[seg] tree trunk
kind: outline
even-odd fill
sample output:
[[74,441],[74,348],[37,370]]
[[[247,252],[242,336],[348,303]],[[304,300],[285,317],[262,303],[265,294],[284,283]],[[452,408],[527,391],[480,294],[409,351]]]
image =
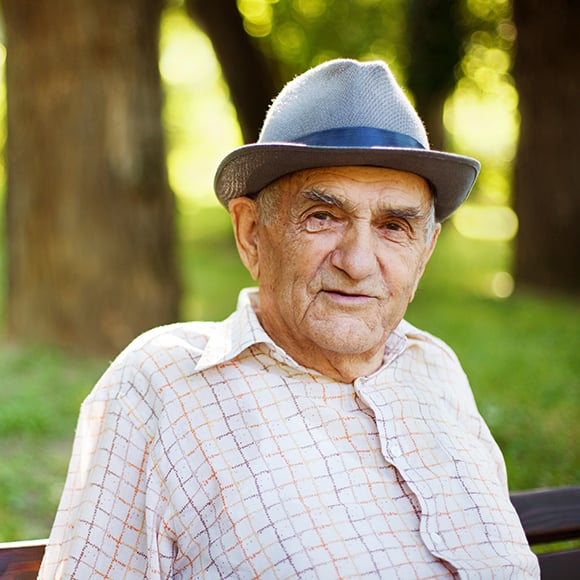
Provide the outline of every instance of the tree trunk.
[[179,292],[174,254],[174,200],[167,183],[161,123],[161,88],[158,67],[158,31],[163,2],[157,0],[2,0],[7,39],[8,167],[7,222],[8,265],[8,333],[24,341],[49,342],[86,351],[112,353],[144,329],[176,319]]
[[438,150],[445,149],[445,130],[443,120],[444,106],[447,98],[455,86],[457,80],[455,70],[461,61],[463,53],[463,37],[460,23],[459,0],[412,0],[406,4],[408,27],[409,59],[407,85],[415,98],[415,106],[426,127],[431,147]]
[[579,294],[580,286],[580,174],[578,167],[580,156],[580,77],[578,70],[580,59],[580,3],[570,0],[514,0],[514,19],[518,33],[514,74],[520,98],[521,128],[515,170],[515,206],[519,219],[519,233],[517,242],[516,275],[518,284],[545,290]]
[[244,141],[248,143],[256,141],[264,119],[266,111],[278,88],[266,59],[255,44],[254,40],[245,32],[242,19],[235,0],[186,0],[187,12],[203,30],[211,41],[229,89],[232,101],[235,106]]

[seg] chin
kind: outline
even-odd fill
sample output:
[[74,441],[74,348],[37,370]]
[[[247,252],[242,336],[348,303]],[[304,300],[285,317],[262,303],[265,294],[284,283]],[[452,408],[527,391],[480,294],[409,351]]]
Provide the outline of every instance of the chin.
[[384,348],[386,341],[382,336],[370,335],[368,332],[364,333],[353,331],[350,329],[341,329],[340,325],[336,325],[327,333],[322,334],[318,332],[313,336],[313,342],[317,344],[321,349],[347,356],[355,356],[377,351],[379,349]]

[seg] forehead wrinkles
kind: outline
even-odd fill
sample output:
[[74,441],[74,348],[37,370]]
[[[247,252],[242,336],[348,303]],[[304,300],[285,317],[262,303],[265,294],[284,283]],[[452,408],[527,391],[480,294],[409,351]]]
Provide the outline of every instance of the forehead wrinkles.
[[336,193],[331,189],[327,190],[323,187],[305,189],[297,194],[299,206],[303,204],[299,201],[317,203],[336,208],[353,215],[365,215],[369,214],[380,217],[386,215],[398,216],[410,219],[427,217],[429,208],[429,199],[408,199],[408,195],[401,196],[395,195],[382,196],[380,192],[376,192],[378,196],[369,198],[363,194],[360,199],[356,199]]
[[403,208],[408,209],[417,208],[417,217],[428,214],[431,201],[431,191],[427,182],[419,176],[401,171],[369,167],[339,167],[299,171],[279,179],[279,193],[286,199],[284,204],[291,213],[300,212],[304,204],[315,202],[342,209],[350,213],[384,213]]

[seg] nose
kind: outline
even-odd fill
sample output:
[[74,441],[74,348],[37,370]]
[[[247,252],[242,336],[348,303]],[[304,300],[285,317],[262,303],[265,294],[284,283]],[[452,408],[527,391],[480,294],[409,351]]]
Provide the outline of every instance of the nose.
[[351,224],[344,232],[340,240],[331,255],[331,264],[345,273],[353,280],[362,280],[370,276],[375,272],[378,263],[376,253],[376,248],[374,236],[370,224],[362,222],[358,223],[356,222]]

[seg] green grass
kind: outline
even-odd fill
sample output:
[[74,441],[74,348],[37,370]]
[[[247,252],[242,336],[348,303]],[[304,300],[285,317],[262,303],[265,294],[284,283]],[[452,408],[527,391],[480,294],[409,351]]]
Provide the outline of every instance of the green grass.
[[[574,301],[519,292],[507,299],[493,298],[488,288],[494,272],[510,270],[510,250],[505,244],[477,242],[460,238],[452,227],[447,227],[408,315],[409,321],[445,339],[456,350],[471,381],[481,411],[505,454],[512,490],[580,483],[580,424],[580,305]],[[63,486],[79,405],[106,366],[107,360],[80,358],[43,346],[25,347],[0,341],[0,541],[47,536]],[[229,231],[226,213],[218,209],[183,215],[182,259],[185,289],[184,318],[222,319],[234,308],[239,288],[253,283],[240,264]]]
[[102,371],[106,361],[76,358],[46,347],[20,347],[3,342],[0,348],[0,488],[0,541],[47,536],[61,491],[71,448],[73,432],[80,403]]

